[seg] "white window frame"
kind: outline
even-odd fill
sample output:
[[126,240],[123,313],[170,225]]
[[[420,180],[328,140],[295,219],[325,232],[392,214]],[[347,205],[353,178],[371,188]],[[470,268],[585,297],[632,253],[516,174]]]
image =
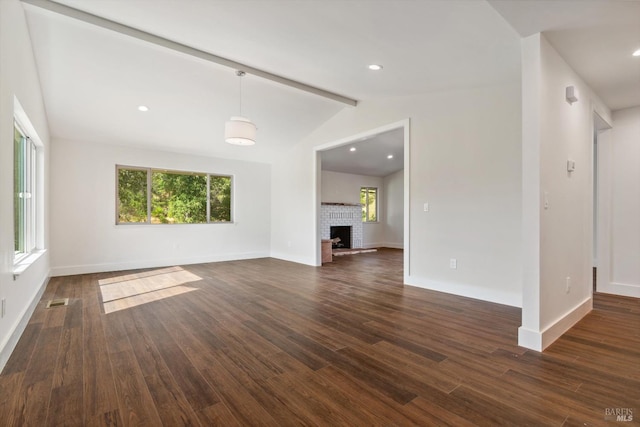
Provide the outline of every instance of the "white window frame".
[[[366,190],[366,194],[365,201],[364,205],[362,207],[365,214],[362,223],[375,223],[379,222],[379,190],[377,187],[373,187],[363,186],[360,190],[361,194],[363,190]],[[369,220],[368,195],[370,190],[375,190],[376,199],[375,210],[375,221]]]
[[[166,169],[162,168],[153,168],[134,166],[120,165],[116,165],[116,173],[115,178],[116,192],[115,203],[116,207],[115,214],[116,225],[131,226],[139,225],[166,226],[218,224],[233,224],[235,211],[234,207],[235,201],[235,177],[230,174],[212,173]],[[190,175],[202,175],[206,176],[207,194],[207,201],[206,212],[207,222],[191,223],[157,224],[151,222],[152,202],[152,174],[155,172],[170,173]],[[119,172],[121,169],[146,171],[147,175],[147,220],[144,222],[120,222],[119,217],[120,210],[119,189]],[[230,217],[229,221],[211,221],[211,177],[224,177],[230,179],[231,193]]]
[[[12,216],[14,235],[14,246],[13,269],[14,278],[24,271],[44,253],[44,159],[44,147],[36,132],[17,99],[14,97],[14,139],[16,129],[23,138],[24,143],[22,147],[24,163],[22,179],[23,183],[20,194],[16,194],[15,172],[16,160],[16,144],[13,140],[13,173],[14,179],[12,185],[14,196],[12,202],[14,209],[16,202],[23,204],[23,218],[22,225],[16,223],[15,211]],[[22,243],[21,247],[16,247],[15,236],[18,232]]]

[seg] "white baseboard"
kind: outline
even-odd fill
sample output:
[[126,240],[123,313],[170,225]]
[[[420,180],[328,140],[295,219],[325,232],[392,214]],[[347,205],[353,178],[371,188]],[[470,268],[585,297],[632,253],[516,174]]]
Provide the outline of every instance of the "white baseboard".
[[495,290],[457,283],[447,282],[439,282],[414,276],[405,276],[405,284],[418,287],[456,295],[510,306],[518,307],[522,307],[522,298],[520,294],[507,293]]
[[155,268],[179,265],[184,265],[228,261],[269,257],[271,255],[267,252],[251,252],[197,257],[154,260],[144,260],[115,263],[91,264],[71,266],[60,266],[51,268],[51,277],[61,276],[105,272],[129,270],[147,268]]
[[401,243],[380,242],[382,243],[372,243],[364,244],[363,247],[367,249],[372,248],[386,248],[403,249],[404,247],[402,243]]
[[597,292],[599,292],[618,295],[621,296],[640,298],[640,285],[636,285],[617,283],[613,282],[600,284],[601,283],[596,282]]
[[273,258],[305,265],[313,266],[317,266],[315,258],[293,255],[286,253],[276,252],[272,252],[269,256]]
[[42,296],[45,290],[50,277],[46,277],[30,303],[25,307],[20,316],[14,325],[10,333],[0,347],[0,373],[3,370],[17,344]]
[[591,296],[554,322],[544,330],[540,332],[522,327],[518,328],[518,345],[530,349],[541,352],[566,332],[593,309],[593,300]]
[[522,326],[518,328],[518,345],[522,347],[526,348],[540,352],[543,350],[542,341],[542,334],[536,331],[529,329],[525,328]]

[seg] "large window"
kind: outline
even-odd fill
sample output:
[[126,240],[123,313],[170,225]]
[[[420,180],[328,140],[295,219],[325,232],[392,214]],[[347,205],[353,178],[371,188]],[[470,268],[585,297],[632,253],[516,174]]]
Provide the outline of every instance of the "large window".
[[362,187],[360,193],[360,200],[362,207],[362,222],[378,222],[378,205],[377,201],[378,197],[378,189],[373,187]]
[[14,122],[14,250],[15,254],[14,262],[18,262],[36,249],[37,235],[36,218],[38,198],[37,193],[37,147],[33,140],[27,136],[25,132],[18,122]]
[[231,222],[231,197],[232,177],[228,176],[189,172],[174,171],[118,166],[117,171],[117,224],[133,223],[154,224],[219,223]]

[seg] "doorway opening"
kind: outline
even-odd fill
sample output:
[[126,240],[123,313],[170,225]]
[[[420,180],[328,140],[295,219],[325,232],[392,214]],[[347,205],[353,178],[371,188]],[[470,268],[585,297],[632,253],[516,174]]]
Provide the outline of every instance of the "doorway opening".
[[[355,254],[364,253],[369,249],[386,248],[403,249],[403,281],[409,276],[408,192],[409,186],[409,119],[316,147],[316,155],[316,265],[322,265],[321,242],[339,238],[339,243],[345,245],[346,236],[333,236],[334,227],[350,228],[349,243]],[[363,189],[367,190],[368,198],[362,202]]]
[[593,163],[592,167],[593,173],[593,224],[592,255],[593,259],[592,266],[592,293],[598,292],[599,284],[606,286],[609,282],[610,268],[609,220],[610,216],[610,195],[608,189],[607,167],[603,164],[609,147],[600,140],[611,127],[600,115],[593,112]]

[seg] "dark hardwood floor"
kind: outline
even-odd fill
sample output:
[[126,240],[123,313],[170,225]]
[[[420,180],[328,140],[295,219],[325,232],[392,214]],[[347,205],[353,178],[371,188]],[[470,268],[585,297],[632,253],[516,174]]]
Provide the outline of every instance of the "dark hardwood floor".
[[[352,426],[462,426],[479,425],[540,426],[637,425],[640,418],[640,300],[596,294],[594,311],[542,354],[516,346],[521,310],[402,285],[402,253],[394,249],[379,252],[340,257],[319,269],[272,259],[227,262],[168,268],[53,278],[0,378],[0,424],[22,426],[162,425],[283,426],[291,425]],[[633,421],[624,423],[607,420],[611,408],[633,409]],[[46,299],[70,297],[69,306],[45,309]]]

